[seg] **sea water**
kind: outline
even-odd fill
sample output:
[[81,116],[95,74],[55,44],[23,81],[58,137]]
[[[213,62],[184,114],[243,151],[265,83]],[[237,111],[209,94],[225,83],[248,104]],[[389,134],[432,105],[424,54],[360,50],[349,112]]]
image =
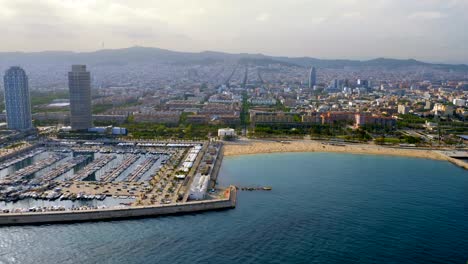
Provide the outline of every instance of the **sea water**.
[[277,154],[228,157],[223,162],[219,179],[221,186],[233,184],[243,187],[271,186],[273,191],[239,191],[237,209],[231,210],[137,220],[32,226],[0,227],[0,263],[238,263],[454,263],[466,263],[468,259],[468,172],[447,162],[411,158],[325,153],[302,153],[298,154]]

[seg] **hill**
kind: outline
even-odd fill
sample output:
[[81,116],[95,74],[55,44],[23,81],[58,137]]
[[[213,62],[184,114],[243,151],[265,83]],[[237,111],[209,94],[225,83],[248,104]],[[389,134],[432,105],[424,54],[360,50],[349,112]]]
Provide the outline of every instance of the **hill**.
[[261,54],[249,54],[245,53],[235,54],[210,51],[206,51],[197,53],[191,52],[182,52],[156,48],[142,47],[132,47],[130,48],[101,50],[90,52],[50,51],[24,53],[26,52],[0,52],[0,63],[4,65],[59,64],[118,65],[122,65],[135,63],[139,64],[158,63],[183,64],[209,64],[222,62],[255,65],[282,64],[286,66],[308,67],[313,66],[321,68],[342,68],[346,67],[365,68],[372,67],[386,69],[396,69],[416,67],[421,67],[444,70],[463,71],[468,71],[468,65],[462,64],[458,65],[450,64],[433,64],[412,59],[405,60],[382,58],[361,61],[359,60],[341,60],[319,59],[307,57],[281,57],[269,56]]

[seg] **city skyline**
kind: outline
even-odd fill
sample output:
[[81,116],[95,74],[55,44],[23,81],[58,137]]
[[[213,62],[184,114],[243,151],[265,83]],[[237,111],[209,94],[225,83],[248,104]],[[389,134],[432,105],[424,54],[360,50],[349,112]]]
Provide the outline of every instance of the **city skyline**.
[[[0,1],[0,21],[5,27],[5,40],[0,45],[0,51],[26,51],[63,50],[86,51],[121,48],[138,45],[196,52],[206,50],[214,50],[233,53],[260,53],[279,56],[355,59],[363,60],[377,57],[408,58],[434,62],[468,63],[468,49],[463,45],[468,39],[467,33],[455,30],[468,23],[462,13],[468,6],[467,2],[454,0],[450,1],[430,0],[423,3],[419,1],[355,0],[321,2],[297,0],[292,3],[258,0],[246,2],[242,1],[192,1],[188,3],[181,1],[139,1],[135,3],[124,1],[55,1]],[[34,42],[24,41],[33,38]]]

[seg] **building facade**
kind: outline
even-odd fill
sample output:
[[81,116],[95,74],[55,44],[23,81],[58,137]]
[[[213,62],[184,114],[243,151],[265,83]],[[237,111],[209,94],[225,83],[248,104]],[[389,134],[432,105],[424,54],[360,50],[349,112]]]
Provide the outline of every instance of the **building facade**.
[[361,113],[359,114],[355,114],[355,128],[358,128],[369,125],[374,126],[385,128],[393,129],[396,128],[396,119],[395,119],[391,117],[375,116],[371,114],[367,113]]
[[91,99],[91,81],[90,72],[86,71],[86,65],[72,65],[72,71],[68,73],[69,88],[70,98],[70,113],[71,111],[70,120],[72,130],[86,130],[92,127]]
[[5,100],[5,104],[8,127],[9,129],[22,131],[32,129],[31,105],[28,81],[28,77],[23,69],[19,67],[11,67],[6,72],[4,78]]
[[309,88],[311,89],[317,84],[316,69],[315,67],[312,67],[309,73]]
[[326,112],[328,113],[323,113],[321,116],[322,120],[322,124],[327,124],[329,125],[339,123],[350,123],[354,122],[355,118],[355,113],[353,112]]
[[252,126],[261,125],[289,125],[296,124],[301,121],[299,120],[296,118],[299,115],[295,113],[279,112],[263,112],[250,110],[250,118],[251,124]]

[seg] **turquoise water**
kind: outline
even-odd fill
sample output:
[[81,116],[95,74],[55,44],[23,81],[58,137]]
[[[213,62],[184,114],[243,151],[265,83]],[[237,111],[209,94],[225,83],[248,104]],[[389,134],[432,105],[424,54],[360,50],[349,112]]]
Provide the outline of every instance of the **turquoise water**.
[[226,158],[221,171],[221,185],[236,184],[242,186],[273,186],[273,191],[240,192],[238,196],[238,206],[235,210],[137,220],[59,225],[8,227],[0,227],[0,263],[256,263],[466,263],[468,259],[468,172],[446,162],[393,157],[318,153],[302,154],[275,154]]

